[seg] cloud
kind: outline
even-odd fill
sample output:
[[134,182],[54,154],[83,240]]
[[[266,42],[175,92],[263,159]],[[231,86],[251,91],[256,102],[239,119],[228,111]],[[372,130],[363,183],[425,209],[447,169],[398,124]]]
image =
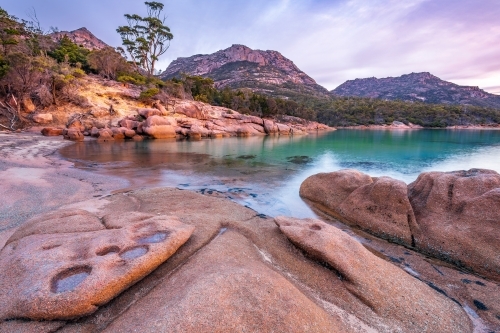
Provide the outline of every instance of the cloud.
[[[221,0],[206,1],[188,0],[179,1],[165,0],[165,10],[168,15],[167,23],[175,36],[170,49],[158,65],[164,70],[173,59],[201,53],[211,53],[228,47],[233,44],[244,44],[252,48],[278,51],[291,60],[320,84],[332,89],[349,79],[374,76],[378,77],[397,76],[412,72],[428,71],[443,79],[466,85],[476,85],[494,92],[500,84],[500,2],[496,0],[333,0],[263,0],[243,1]],[[115,30],[118,25],[124,24],[123,13],[144,13],[144,4],[135,0],[45,0],[42,7],[38,0],[8,1],[1,5],[13,14],[23,17],[25,12],[34,6],[43,25],[56,25],[63,30],[71,30],[85,26],[106,42],[117,47],[121,43]]]

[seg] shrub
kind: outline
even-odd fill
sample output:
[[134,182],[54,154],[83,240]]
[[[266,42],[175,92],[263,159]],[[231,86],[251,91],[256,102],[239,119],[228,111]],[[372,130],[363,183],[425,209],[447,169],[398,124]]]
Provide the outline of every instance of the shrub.
[[157,88],[150,88],[146,90],[145,90],[140,93],[139,100],[143,101],[147,101],[154,97],[155,95],[159,94],[160,90]]

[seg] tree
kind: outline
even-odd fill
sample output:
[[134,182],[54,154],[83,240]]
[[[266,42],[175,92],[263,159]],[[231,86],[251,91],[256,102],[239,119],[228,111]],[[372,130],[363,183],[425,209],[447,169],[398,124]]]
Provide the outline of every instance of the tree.
[[128,24],[127,26],[122,26],[118,27],[117,31],[121,36],[123,45],[137,70],[141,67],[151,76],[154,75],[155,65],[161,55],[163,55],[168,49],[173,36],[168,26],[164,25],[166,17],[161,17],[161,13],[164,7],[163,3],[155,2],[145,2],[147,9],[147,17],[142,17],[136,14],[125,14]]
[[87,60],[87,56],[90,51],[84,48],[79,46],[72,41],[66,34],[59,40],[58,45],[54,51],[48,53],[51,57],[55,59],[59,62],[67,62],[74,66],[78,64],[84,68],[88,67]]

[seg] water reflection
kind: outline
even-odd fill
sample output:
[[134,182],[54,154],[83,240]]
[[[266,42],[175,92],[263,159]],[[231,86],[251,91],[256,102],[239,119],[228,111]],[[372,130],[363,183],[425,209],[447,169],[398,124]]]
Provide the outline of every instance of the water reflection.
[[172,186],[200,191],[205,194],[227,197],[267,215],[287,214],[300,217],[315,216],[298,196],[298,190],[302,181],[310,175],[320,172],[328,172],[346,168],[353,168],[374,176],[387,175],[410,183],[423,171],[436,170],[445,171],[474,168],[487,168],[500,171],[500,131],[437,130],[380,131],[339,130],[318,135],[287,137],[259,137],[190,141],[159,141],[99,143],[94,141],[68,146],[61,150],[62,155],[76,162],[79,167],[127,178],[132,188],[154,186]]

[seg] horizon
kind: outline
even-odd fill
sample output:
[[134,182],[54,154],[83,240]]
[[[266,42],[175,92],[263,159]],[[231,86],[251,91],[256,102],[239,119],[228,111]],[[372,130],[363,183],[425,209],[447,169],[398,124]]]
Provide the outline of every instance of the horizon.
[[[170,48],[159,62],[158,69],[165,70],[170,62],[180,57],[188,57],[199,54],[210,54],[227,48],[234,44],[242,44],[253,49],[278,51],[318,83],[329,90],[333,90],[345,81],[373,77],[379,78],[394,77],[412,73],[428,72],[442,79],[463,86],[476,86],[490,93],[500,95],[500,49],[489,45],[500,45],[500,24],[497,18],[500,14],[500,3],[493,0],[463,0],[459,1],[443,0],[438,4],[429,0],[414,0],[403,3],[393,0],[339,0],[331,2],[323,0],[309,0],[294,4],[289,0],[266,1],[262,0],[242,4],[221,0],[196,5],[194,0],[180,2],[162,1],[165,5],[166,23],[174,35]],[[120,38],[116,31],[117,26],[125,24],[124,13],[145,15],[144,2],[110,0],[103,4],[96,4],[95,0],[66,2],[61,0],[46,0],[42,8],[36,0],[26,0],[21,3],[9,0],[0,6],[19,19],[29,19],[29,12],[34,9],[42,27],[46,30],[53,26],[62,31],[71,31],[84,27],[107,44],[114,47],[121,46]]]

